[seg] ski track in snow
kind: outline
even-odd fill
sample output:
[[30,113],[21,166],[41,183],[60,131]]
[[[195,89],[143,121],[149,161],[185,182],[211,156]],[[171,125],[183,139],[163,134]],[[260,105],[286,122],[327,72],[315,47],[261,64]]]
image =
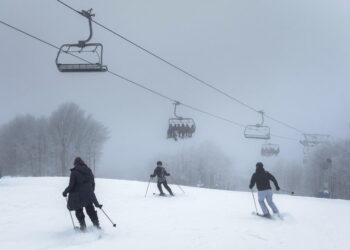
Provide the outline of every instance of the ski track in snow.
[[176,197],[161,197],[152,195],[158,193],[155,183],[151,184],[147,198],[143,197],[148,183],[129,181],[96,179],[96,193],[105,210],[118,226],[114,229],[102,212],[98,212],[103,230],[99,231],[92,228],[91,221],[86,217],[88,232],[82,233],[73,230],[65,200],[61,194],[68,183],[68,178],[53,177],[40,177],[36,178],[0,178],[0,234],[1,250],[76,250],[85,249],[154,250],[209,250],[252,249],[323,250],[347,249],[350,243],[348,226],[350,222],[350,201],[321,199],[283,195],[275,195],[274,200],[282,212],[283,220],[276,218],[271,220],[252,215],[254,205],[250,193],[192,188],[184,187],[186,194],[182,194],[176,185],[171,185]]

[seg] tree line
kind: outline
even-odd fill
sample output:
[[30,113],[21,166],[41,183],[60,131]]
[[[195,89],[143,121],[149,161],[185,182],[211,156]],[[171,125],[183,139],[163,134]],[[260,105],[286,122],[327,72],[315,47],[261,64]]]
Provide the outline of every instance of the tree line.
[[[97,162],[101,156],[103,147],[109,136],[108,129],[102,124],[94,119],[91,115],[87,115],[79,106],[73,103],[65,103],[47,117],[38,118],[31,115],[19,116],[0,127],[0,175],[21,176],[67,176],[75,156],[81,156],[95,172]],[[329,192],[330,198],[350,199],[350,140],[341,140],[315,147],[311,153],[306,163],[280,161],[274,166],[267,166],[268,170],[272,172],[278,179],[282,188],[288,191],[294,191],[297,195],[318,196],[323,192]],[[246,190],[250,176],[235,168],[231,161],[220,148],[209,142],[197,145],[185,147],[174,154],[158,156],[148,168],[135,174],[136,179],[143,180],[154,170],[154,162],[160,159],[168,165],[164,166],[172,173],[177,173],[169,180],[178,184],[201,187],[234,190]]]
[[79,106],[73,103],[65,103],[56,110],[52,112],[49,117],[42,117],[38,118],[31,115],[18,116],[9,122],[0,127],[0,165],[1,175],[20,176],[66,176],[72,164],[74,157],[78,155],[82,157],[91,168],[95,170],[97,162],[101,155],[104,143],[107,141],[109,132],[105,126],[94,119],[91,115],[87,115]]

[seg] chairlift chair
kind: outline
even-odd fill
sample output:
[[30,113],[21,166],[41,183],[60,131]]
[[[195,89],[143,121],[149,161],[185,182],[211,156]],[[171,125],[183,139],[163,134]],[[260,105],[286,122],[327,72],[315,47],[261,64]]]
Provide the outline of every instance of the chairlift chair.
[[[192,135],[196,130],[196,125],[193,119],[191,118],[185,118],[177,115],[176,110],[177,110],[177,106],[181,104],[179,102],[175,102],[174,105],[174,117],[168,119],[168,127],[167,138],[170,139],[174,139],[175,141],[179,138],[185,138],[192,137]],[[185,131],[181,131],[181,127],[182,129],[183,127],[190,128],[189,130]]]
[[270,133],[270,129],[268,126],[264,126],[264,113],[263,111],[259,111],[259,112],[262,116],[262,121],[260,124],[252,125],[248,125],[245,127],[244,134],[245,138],[258,139],[269,140],[271,137]]
[[256,125],[249,125],[245,127],[244,134],[245,138],[258,139],[269,140],[271,137],[270,132],[270,128],[267,126],[262,126],[258,124]]
[[83,11],[79,13],[87,18],[89,22],[89,26],[90,34],[88,38],[75,44],[63,44],[60,48],[57,55],[56,60],[56,66],[60,72],[104,72],[108,70],[107,66],[103,64],[103,45],[100,43],[88,43],[91,39],[93,34],[92,27],[92,17],[95,14],[91,14],[92,10],[91,8],[89,11]]
[[279,154],[280,150],[280,149],[278,144],[266,143],[262,145],[261,151],[261,155],[267,157],[273,156],[277,156]]

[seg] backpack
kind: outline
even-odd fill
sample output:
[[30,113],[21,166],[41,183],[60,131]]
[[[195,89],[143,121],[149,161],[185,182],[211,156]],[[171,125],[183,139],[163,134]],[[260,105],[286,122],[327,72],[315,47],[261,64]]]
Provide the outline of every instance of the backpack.
[[165,181],[165,175],[166,171],[164,167],[160,167],[158,174],[158,181]]

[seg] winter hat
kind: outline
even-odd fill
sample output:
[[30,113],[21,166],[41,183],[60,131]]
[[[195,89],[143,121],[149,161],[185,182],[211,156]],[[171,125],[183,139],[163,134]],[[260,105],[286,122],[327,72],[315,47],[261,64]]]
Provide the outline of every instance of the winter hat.
[[157,165],[162,165],[162,162],[161,161],[157,161]]
[[265,171],[263,167],[263,163],[259,162],[256,164],[256,173],[264,173]]
[[261,168],[263,167],[263,163],[261,162],[257,162],[256,167]]
[[74,161],[74,166],[80,166],[85,165],[84,161],[79,157],[76,157]]

